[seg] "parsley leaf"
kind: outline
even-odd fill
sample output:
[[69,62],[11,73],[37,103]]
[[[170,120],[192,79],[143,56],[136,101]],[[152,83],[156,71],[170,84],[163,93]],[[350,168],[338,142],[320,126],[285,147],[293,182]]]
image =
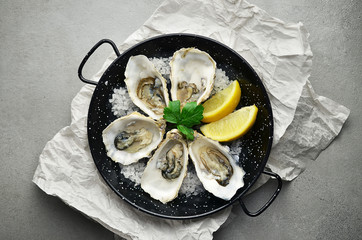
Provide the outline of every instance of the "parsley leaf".
[[187,127],[183,125],[177,125],[177,129],[182,133],[185,135],[188,140],[193,140],[194,138],[194,130],[191,128]]
[[163,118],[167,121],[171,123],[177,124],[181,119],[180,108],[180,102],[178,99],[177,101],[173,101],[169,102],[169,106],[164,108],[164,113]]
[[163,118],[168,122],[175,124],[178,130],[185,135],[188,140],[194,140],[194,131],[191,126],[198,125],[203,118],[203,113],[204,107],[201,105],[199,105],[195,102],[186,103],[181,112],[180,104],[180,100],[170,101],[168,107],[164,107],[164,113]]
[[195,102],[189,102],[191,103],[187,103],[183,108],[181,114],[181,121],[178,123],[188,127],[192,127],[193,126],[202,123],[200,122],[203,118],[203,113],[204,107],[201,105],[197,105],[197,103]]

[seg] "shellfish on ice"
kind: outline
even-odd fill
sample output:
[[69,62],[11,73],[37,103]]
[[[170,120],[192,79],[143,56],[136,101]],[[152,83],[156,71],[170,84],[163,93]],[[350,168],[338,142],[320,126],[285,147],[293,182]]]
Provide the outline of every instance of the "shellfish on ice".
[[148,162],[141,179],[141,186],[143,190],[150,194],[151,197],[165,203],[170,201],[176,198],[184,178],[187,174],[188,156],[188,152],[187,145],[182,135],[177,129],[173,129],[166,134],[166,139],[161,144],[152,157]]
[[142,55],[135,56],[131,56],[126,66],[125,73],[125,81],[128,91],[130,97],[135,105],[136,105],[143,111],[147,114],[154,119],[161,119],[163,116],[163,111],[164,107],[168,106],[169,98],[166,80],[164,78],[156,69],[150,60],[146,56]]
[[107,154],[113,161],[126,165],[136,162],[140,159],[145,157],[149,157],[151,153],[159,144],[162,140],[165,131],[166,123],[162,120],[156,121],[137,112],[134,112],[126,116],[117,119],[105,128],[102,133],[102,137],[106,148]]
[[182,107],[185,103],[194,101],[199,104],[207,99],[210,95],[213,88],[216,68],[216,63],[208,53],[195,48],[182,48],[174,53],[172,60],[170,62],[171,71],[170,75],[171,85],[171,96],[172,100],[180,100]]

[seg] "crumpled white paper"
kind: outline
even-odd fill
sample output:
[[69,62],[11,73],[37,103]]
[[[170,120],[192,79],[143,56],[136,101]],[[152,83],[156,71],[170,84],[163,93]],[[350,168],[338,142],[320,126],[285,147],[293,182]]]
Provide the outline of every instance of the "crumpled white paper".
[[303,88],[302,94],[298,103],[294,118],[292,122],[287,129],[285,133],[276,145],[272,149],[267,165],[272,171],[280,175],[282,179],[290,181],[297,177],[300,173],[304,171],[309,160],[315,160],[318,156],[333,140],[339,133],[350,112],[350,110],[328,98],[322,96],[318,96],[314,91],[309,81],[307,81]]
[[[338,134],[349,113],[348,109],[329,99],[315,94],[308,78],[311,72],[312,54],[308,41],[308,34],[302,23],[286,23],[270,16],[263,10],[245,1],[237,0],[222,1],[216,0],[166,0],[155,12],[142,27],[132,34],[119,48],[121,52],[146,38],[165,33],[193,33],[213,38],[231,47],[243,56],[255,69],[261,78],[268,92],[272,105],[275,125],[274,143],[267,167],[278,174],[285,180],[292,180],[304,170],[308,161],[315,159],[318,155]],[[73,100],[71,107],[72,113],[71,125],[62,129],[52,140],[47,143],[40,157],[39,164],[32,180],[46,193],[61,198],[65,203],[82,212],[115,233],[127,239],[212,239],[212,235],[226,220],[230,213],[230,208],[206,218],[182,221],[160,219],[145,214],[131,207],[117,196],[103,181],[97,171],[90,154],[86,130],[86,120],[89,103],[95,87],[86,85],[80,91]],[[112,53],[93,80],[97,80],[116,56]]]

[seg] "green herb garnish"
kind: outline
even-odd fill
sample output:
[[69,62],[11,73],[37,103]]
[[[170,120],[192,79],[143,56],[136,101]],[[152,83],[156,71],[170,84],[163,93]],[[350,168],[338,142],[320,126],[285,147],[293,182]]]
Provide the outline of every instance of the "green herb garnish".
[[186,103],[181,112],[180,104],[180,100],[170,101],[168,107],[164,107],[164,113],[163,117],[166,121],[171,123],[176,124],[177,129],[185,135],[188,140],[193,140],[194,138],[192,126],[200,124],[203,117],[203,113],[204,107],[201,105],[197,105],[197,102],[192,102]]

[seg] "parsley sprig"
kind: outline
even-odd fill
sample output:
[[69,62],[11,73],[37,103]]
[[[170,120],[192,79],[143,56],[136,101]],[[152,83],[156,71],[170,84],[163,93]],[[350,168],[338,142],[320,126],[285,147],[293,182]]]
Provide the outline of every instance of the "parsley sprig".
[[203,113],[204,107],[201,105],[199,105],[195,102],[190,102],[185,104],[181,112],[180,104],[180,100],[170,101],[168,107],[164,107],[164,113],[163,118],[168,122],[175,124],[180,132],[183,133],[188,140],[194,140],[194,132],[192,128],[193,126],[202,123],[200,122],[203,118]]

